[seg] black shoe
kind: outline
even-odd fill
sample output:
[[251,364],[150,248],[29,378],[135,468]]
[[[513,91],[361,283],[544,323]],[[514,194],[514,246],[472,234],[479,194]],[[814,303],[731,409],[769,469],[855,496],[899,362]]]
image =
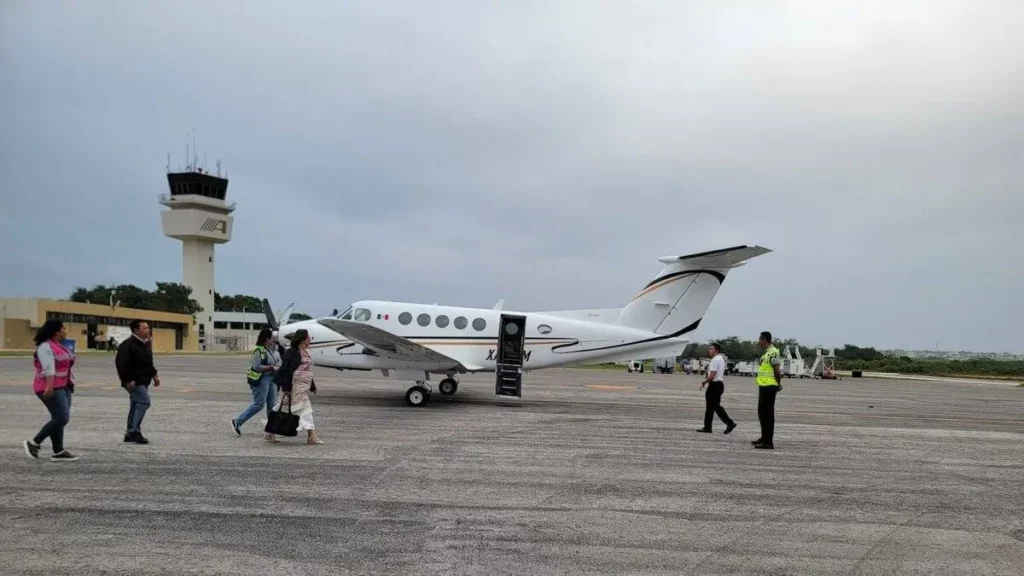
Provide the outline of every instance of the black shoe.
[[79,458],[66,450],[65,450],[57,454],[53,454],[50,458],[51,461],[60,462],[70,462],[77,461]]
[[236,421],[235,419],[231,419],[230,424],[233,431],[237,436],[241,436],[241,432],[240,428],[236,425]]
[[39,455],[40,446],[36,444],[31,440],[24,440],[23,445],[26,455],[34,459],[38,459]]
[[132,433],[128,432],[126,432],[123,439],[123,442],[127,443],[134,442],[133,438]]
[[758,443],[753,446],[757,449],[767,449],[771,450],[774,449],[773,444],[767,443],[769,444],[763,443]]
[[735,422],[728,424],[727,427],[723,433],[724,434],[728,434],[733,430],[734,430],[737,426]]
[[708,428],[700,428],[702,429],[698,429],[697,432],[704,433],[712,433],[712,430]]
[[139,432],[135,432],[129,434],[130,440],[127,441],[133,442],[139,444],[147,444],[150,442]]
[[755,446],[762,443],[762,439],[760,438],[750,442],[752,443],[751,444],[755,445]]

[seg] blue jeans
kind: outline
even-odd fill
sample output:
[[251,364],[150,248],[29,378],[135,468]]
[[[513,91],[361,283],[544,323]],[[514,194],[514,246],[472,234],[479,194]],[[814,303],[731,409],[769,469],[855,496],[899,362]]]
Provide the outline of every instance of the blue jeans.
[[127,433],[141,433],[141,424],[146,412],[150,406],[150,398],[148,390],[148,384],[145,385],[135,384],[134,389],[128,391],[130,398],[130,407],[127,420]]
[[270,373],[264,373],[256,385],[250,385],[253,401],[235,420],[236,427],[240,428],[245,422],[253,417],[265,406],[269,419],[269,414],[276,402],[276,386],[273,381],[273,375]]
[[39,446],[48,436],[51,440],[54,454],[59,454],[64,450],[63,441],[65,427],[69,421],[72,394],[65,388],[55,388],[50,398],[43,397],[42,393],[36,394],[47,408],[51,416],[51,420],[45,424],[32,441]]

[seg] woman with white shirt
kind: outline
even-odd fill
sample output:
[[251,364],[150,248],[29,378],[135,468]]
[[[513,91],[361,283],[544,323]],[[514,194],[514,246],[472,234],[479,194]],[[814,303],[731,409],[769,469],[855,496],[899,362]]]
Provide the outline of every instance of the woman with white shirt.
[[48,436],[51,440],[53,453],[49,459],[56,462],[71,462],[79,459],[63,448],[64,430],[69,421],[74,380],[72,369],[75,360],[73,354],[62,345],[66,337],[65,325],[59,320],[47,320],[38,330],[34,340],[37,347],[33,357],[35,372],[33,390],[47,408],[51,418],[33,439],[24,441],[23,445],[26,453],[30,458],[38,459],[42,443]]
[[[268,415],[276,401],[276,387],[274,383],[274,374],[281,365],[282,361],[276,345],[273,341],[273,331],[269,328],[263,328],[258,335],[255,348],[252,355],[247,375],[247,379],[253,398],[252,403],[235,418],[230,421],[233,432],[237,435],[241,436],[241,426],[265,407]],[[264,436],[268,442],[279,443],[274,435],[269,433]]]

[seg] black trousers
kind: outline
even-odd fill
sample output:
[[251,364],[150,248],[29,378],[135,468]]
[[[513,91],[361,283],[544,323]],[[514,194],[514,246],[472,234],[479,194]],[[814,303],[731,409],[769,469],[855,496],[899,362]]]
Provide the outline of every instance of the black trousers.
[[724,383],[720,381],[714,381],[709,384],[705,393],[706,399],[706,408],[704,422],[704,429],[710,430],[712,427],[713,416],[717,413],[722,422],[729,426],[734,422],[730,419],[725,410],[721,405],[721,398],[724,392]]
[[771,386],[759,386],[758,411],[758,415],[761,428],[761,439],[764,444],[772,444],[773,442],[775,419],[775,400],[779,388],[776,384]]

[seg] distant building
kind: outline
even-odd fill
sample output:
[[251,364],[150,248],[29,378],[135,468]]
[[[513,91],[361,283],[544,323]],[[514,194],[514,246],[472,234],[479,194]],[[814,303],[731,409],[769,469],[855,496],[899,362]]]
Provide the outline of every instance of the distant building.
[[91,349],[106,349],[112,337],[117,344],[130,333],[127,327],[133,319],[145,320],[152,328],[153,351],[164,352],[178,351],[187,352],[198,352],[198,334],[194,328],[192,316],[165,312],[56,300],[25,298],[0,298],[0,349],[15,350],[30,350],[34,348],[33,338],[38,328],[48,319],[58,319],[65,323],[69,339],[75,340],[76,350]]
[[244,312],[234,312],[214,311],[213,316],[213,325],[212,338],[207,347],[208,351],[249,351],[255,346],[256,338],[260,330],[268,325],[266,317],[262,311]]

